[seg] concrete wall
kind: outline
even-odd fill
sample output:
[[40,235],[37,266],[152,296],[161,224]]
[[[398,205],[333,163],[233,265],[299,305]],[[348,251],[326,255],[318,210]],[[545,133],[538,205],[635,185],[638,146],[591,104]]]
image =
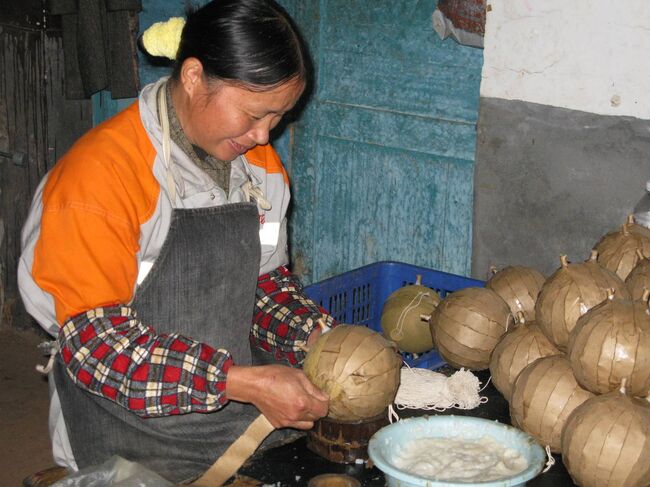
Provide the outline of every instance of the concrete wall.
[[549,0],[544,2],[492,0],[487,17],[475,170],[472,273],[476,278],[485,278],[490,266],[511,264],[530,265],[548,274],[559,266],[558,255],[567,254],[572,261],[584,260],[592,247],[603,234],[618,227],[644,192],[645,183],[650,176],[650,98],[647,94],[650,65],[647,61],[647,48],[650,44],[650,4],[642,0],[627,0],[615,4],[602,0]]

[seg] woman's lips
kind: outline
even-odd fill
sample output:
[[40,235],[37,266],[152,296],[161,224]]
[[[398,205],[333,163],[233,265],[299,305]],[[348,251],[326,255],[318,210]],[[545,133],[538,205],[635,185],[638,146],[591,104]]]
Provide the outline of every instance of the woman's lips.
[[245,147],[237,143],[233,140],[231,140],[229,141],[234,151],[238,154],[244,154],[248,149]]

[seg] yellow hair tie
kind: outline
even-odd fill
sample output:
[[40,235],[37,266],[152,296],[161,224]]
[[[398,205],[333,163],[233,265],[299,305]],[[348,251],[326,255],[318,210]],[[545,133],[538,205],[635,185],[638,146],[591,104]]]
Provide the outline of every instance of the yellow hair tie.
[[177,52],[179,47],[182,31],[185,24],[185,19],[180,17],[174,17],[164,22],[159,22],[155,23],[145,30],[142,37],[142,43],[145,49],[150,55],[168,58],[172,60],[176,59]]

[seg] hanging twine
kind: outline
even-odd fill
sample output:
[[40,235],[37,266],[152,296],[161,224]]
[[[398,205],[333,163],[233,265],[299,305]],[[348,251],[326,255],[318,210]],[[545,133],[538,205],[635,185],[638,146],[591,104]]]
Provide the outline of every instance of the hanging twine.
[[59,343],[55,340],[51,341],[43,342],[38,345],[38,349],[42,351],[49,356],[47,364],[44,366],[40,364],[36,365],[36,370],[40,373],[46,375],[50,372],[54,364],[55,357],[59,350]]
[[555,465],[556,461],[551,452],[549,444],[545,446],[545,450],[547,457],[547,462],[545,463],[545,467],[542,472],[542,473],[546,473],[551,468]]
[[[408,366],[401,369],[401,380],[394,403],[397,410],[412,409],[432,410],[440,412],[453,408],[468,410],[475,408],[488,401],[488,398],[479,394],[483,390],[478,379],[471,371],[462,369],[448,377],[443,374],[426,369],[412,368]],[[391,404],[388,413],[390,423],[400,418]]]
[[403,336],[403,326],[404,320],[410,311],[417,308],[420,304],[423,298],[430,296],[430,292],[425,292],[419,291],[413,298],[408,305],[404,308],[400,314],[397,324],[395,328],[391,333],[397,339],[401,339]]

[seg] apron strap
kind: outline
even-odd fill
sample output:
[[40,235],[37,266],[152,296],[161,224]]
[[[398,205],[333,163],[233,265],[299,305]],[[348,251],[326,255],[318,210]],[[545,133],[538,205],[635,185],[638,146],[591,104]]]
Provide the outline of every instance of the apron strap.
[[159,88],[157,95],[157,102],[160,121],[162,132],[162,144],[163,160],[166,170],[167,188],[169,192],[172,205],[175,205],[176,195],[176,184],[172,173],[170,128],[169,125],[168,113],[166,97],[166,83]]
[[239,438],[233,442],[230,446],[201,477],[189,485],[192,487],[215,487],[220,486],[239,470],[241,466],[254,452],[262,442],[274,429],[264,414],[260,414],[249,426]]

